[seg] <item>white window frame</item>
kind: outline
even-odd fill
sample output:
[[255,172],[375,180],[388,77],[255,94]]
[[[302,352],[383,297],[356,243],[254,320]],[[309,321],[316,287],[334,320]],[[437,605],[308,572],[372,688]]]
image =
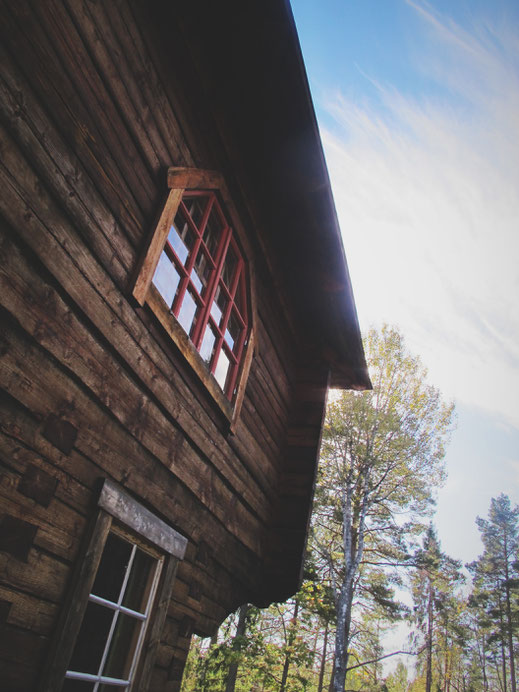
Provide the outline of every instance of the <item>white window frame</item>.
[[[156,571],[146,609],[146,626],[141,628],[140,640],[135,653],[128,680],[119,682],[113,689],[138,690],[147,690],[178,563],[184,557],[188,540],[153,514],[112,481],[104,479],[98,500],[98,510],[95,516],[82,552],[78,559],[68,598],[59,623],[47,669],[43,677],[42,692],[55,692],[61,688],[66,678],[96,683],[94,689],[105,682],[111,684],[116,680],[74,671],[67,671],[88,602],[92,600],[92,589],[106,541],[110,531],[123,537],[134,545],[133,554],[143,541],[150,544],[150,551],[157,560]],[[145,638],[150,642],[140,660]],[[108,651],[107,644],[103,657]],[[130,537],[135,533],[135,541]]]

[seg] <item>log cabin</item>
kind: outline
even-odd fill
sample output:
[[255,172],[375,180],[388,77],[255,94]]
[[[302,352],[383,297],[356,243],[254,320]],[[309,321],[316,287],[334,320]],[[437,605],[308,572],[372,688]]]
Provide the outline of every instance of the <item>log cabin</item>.
[[290,6],[282,0],[167,1],[149,0],[1,0],[0,320],[0,678],[3,692],[98,690],[178,691],[191,634],[210,636],[226,616],[244,602],[265,605],[288,598],[299,586],[328,387],[370,388],[350,280],[317,125]]

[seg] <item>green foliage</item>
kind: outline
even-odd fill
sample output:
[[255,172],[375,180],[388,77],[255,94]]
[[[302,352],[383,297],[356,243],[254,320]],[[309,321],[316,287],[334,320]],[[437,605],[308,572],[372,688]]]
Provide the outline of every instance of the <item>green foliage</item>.
[[346,636],[346,645],[337,639],[336,647],[347,662],[349,642],[356,636],[354,610],[360,608],[374,608],[388,620],[397,620],[406,610],[394,597],[394,588],[401,583],[397,568],[410,562],[410,552],[416,536],[422,531],[421,519],[431,511],[434,490],[444,479],[443,458],[453,415],[453,406],[444,404],[438,390],[426,383],[426,372],[419,359],[409,355],[399,332],[386,326],[379,332],[371,330],[364,343],[373,384],[373,392],[342,392],[330,403],[324,429],[321,458],[311,531],[311,543],[315,565],[321,577],[332,589],[337,612],[342,614],[337,627],[338,636]]
[[481,534],[484,547],[483,554],[475,561],[467,566],[472,575],[474,588],[468,603],[474,615],[474,629],[479,636],[481,647],[480,657],[483,667],[502,667],[502,676],[509,679],[512,689],[516,688],[514,641],[519,631],[519,505],[512,508],[509,497],[501,493],[496,499],[492,497],[488,519],[477,518],[476,522]]
[[387,677],[385,681],[387,692],[407,692],[408,686],[408,672],[407,668],[402,661],[399,661],[394,672],[390,673]]

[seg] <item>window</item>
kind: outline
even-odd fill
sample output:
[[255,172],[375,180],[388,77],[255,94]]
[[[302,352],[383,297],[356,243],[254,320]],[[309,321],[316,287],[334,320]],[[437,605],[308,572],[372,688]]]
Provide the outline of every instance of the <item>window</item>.
[[[131,537],[120,533],[117,529],[109,532],[80,629],[62,688],[63,692],[72,692],[78,689],[89,689],[97,692],[100,686],[104,689],[113,687],[127,689],[133,678],[149,619],[158,581],[163,563],[163,558],[136,544]],[[84,681],[91,684],[77,686],[76,681]]]
[[80,561],[68,608],[64,613],[45,690],[61,690],[65,692],[108,692],[112,690],[144,690],[153,664],[154,646],[146,645],[146,656],[141,656],[147,635],[150,643],[158,641],[164,620],[166,607],[156,608],[157,601],[163,602],[169,598],[178,560],[183,558],[187,541],[114,484],[105,479],[98,503],[99,509],[86,550]]
[[245,238],[221,177],[215,173],[190,169],[169,169],[168,179],[171,190],[138,275],[133,294],[141,304],[148,303],[225,412],[236,415],[252,354],[252,326],[254,314],[250,278],[250,264],[243,249]]

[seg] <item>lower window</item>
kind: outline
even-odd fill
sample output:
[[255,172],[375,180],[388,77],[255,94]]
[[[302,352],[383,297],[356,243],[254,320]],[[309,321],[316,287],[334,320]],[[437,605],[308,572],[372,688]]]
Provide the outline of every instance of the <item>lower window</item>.
[[78,563],[67,605],[63,612],[42,689],[48,692],[107,692],[117,690],[147,690],[148,685],[178,562],[184,556],[187,540],[144,507],[111,481],[105,480],[98,501],[98,512]]
[[164,560],[160,554],[136,543],[133,538],[114,527],[108,535],[80,629],[62,688],[63,692],[86,690],[128,689],[133,679],[147,628]]

